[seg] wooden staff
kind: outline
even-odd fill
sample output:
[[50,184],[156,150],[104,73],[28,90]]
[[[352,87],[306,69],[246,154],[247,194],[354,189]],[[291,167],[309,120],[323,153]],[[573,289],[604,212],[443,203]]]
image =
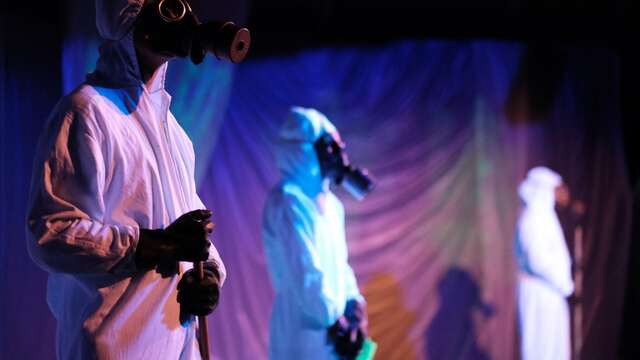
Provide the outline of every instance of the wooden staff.
[[[202,359],[205,360],[209,360],[210,358],[209,338],[208,333],[208,324],[207,326],[206,316],[198,316],[198,323],[199,347]],[[194,262],[194,269],[196,269],[199,281],[204,281],[204,271],[203,262]]]

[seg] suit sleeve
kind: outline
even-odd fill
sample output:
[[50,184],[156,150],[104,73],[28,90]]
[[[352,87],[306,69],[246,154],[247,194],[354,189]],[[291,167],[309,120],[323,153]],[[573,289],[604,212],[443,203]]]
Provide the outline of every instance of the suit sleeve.
[[364,303],[365,301],[364,297],[362,296],[358,287],[356,278],[353,270],[350,265],[347,264],[344,276],[346,277],[347,291],[347,299],[351,300],[352,299],[359,301]]
[[[345,245],[345,264],[343,272],[343,276],[345,280],[347,300],[356,300],[360,302],[364,303],[366,302],[360,291],[358,287],[357,279],[353,270],[348,261],[348,250],[346,242]],[[341,222],[341,227],[340,231],[344,232],[345,226],[344,222],[345,220],[345,215],[344,208],[341,202],[336,198],[337,204],[337,210],[339,214]],[[345,238],[346,240],[346,233]]]
[[105,184],[105,168],[100,135],[93,123],[92,115],[88,110],[67,112],[53,117],[39,143],[33,171],[30,203],[27,219],[27,245],[31,258],[46,271],[75,274],[131,274],[135,272],[134,252],[139,238],[139,229],[137,225],[108,223],[104,221],[105,201],[103,196]]

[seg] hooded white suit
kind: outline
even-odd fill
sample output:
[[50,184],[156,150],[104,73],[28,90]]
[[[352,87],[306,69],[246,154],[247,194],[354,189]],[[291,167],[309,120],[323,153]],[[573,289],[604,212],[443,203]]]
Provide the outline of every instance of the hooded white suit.
[[[169,110],[171,98],[164,89],[166,64],[157,70],[148,86],[143,85],[133,43],[132,27],[143,1],[108,0],[96,2],[98,28],[105,41],[101,47],[97,68],[83,84],[57,104],[40,139],[34,163],[27,229],[27,246],[32,259],[49,273],[47,301],[57,321],[57,358],[62,359],[200,359],[195,336],[196,321],[182,325],[179,320],[179,305],[176,300],[179,275],[163,278],[154,271],[138,271],[135,267],[134,256],[141,228],[154,229],[163,228],[188,211],[205,208],[197,195],[194,177],[194,154],[192,144]],[[210,260],[217,262],[224,280],[225,270],[217,252],[212,245]],[[181,273],[191,265],[181,262]]]
[[[335,132],[335,128],[326,117],[313,109],[293,108],[291,115],[280,132],[280,139],[276,153],[278,165],[284,178],[270,193],[263,212],[263,238],[269,271],[276,294],[271,313],[269,354],[271,359],[277,360],[300,359],[336,359],[332,345],[327,344],[327,330],[344,312],[346,302],[350,299],[364,300],[359,292],[354,274],[347,261],[347,249],[344,230],[344,210],[342,204],[334,194],[323,187],[319,163],[312,144],[323,134]],[[320,210],[315,199],[320,196],[325,196],[324,212]]]
[[524,182],[519,186],[518,191],[524,207],[518,222],[516,237],[516,252],[519,269],[518,294],[518,304],[521,340],[521,352],[522,360],[568,360],[570,356],[570,322],[568,305],[566,299],[573,291],[573,283],[571,273],[571,261],[561,226],[554,209],[555,201],[555,188],[562,183],[560,176],[547,168],[537,167],[530,170]]

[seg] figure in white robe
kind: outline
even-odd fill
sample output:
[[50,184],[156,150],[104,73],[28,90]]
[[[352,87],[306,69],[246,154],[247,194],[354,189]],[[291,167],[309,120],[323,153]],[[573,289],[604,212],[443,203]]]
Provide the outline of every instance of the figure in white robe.
[[573,288],[570,257],[562,229],[555,211],[556,193],[559,187],[563,186],[561,177],[550,169],[538,166],[529,171],[527,177],[517,189],[524,206],[517,225],[515,248],[518,264],[518,306],[521,343],[521,360],[566,360],[570,358],[570,320],[568,303],[566,298],[572,294]]

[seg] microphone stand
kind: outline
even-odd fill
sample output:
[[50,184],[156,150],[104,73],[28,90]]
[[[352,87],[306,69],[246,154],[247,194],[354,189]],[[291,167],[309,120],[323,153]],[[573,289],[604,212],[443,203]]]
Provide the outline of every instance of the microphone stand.
[[583,249],[582,238],[583,232],[582,228],[579,224],[574,231],[574,253],[575,271],[574,275],[575,279],[574,281],[575,285],[574,291],[575,301],[573,311],[573,333],[574,337],[573,346],[574,359],[579,360],[582,346],[582,327],[583,313],[582,294],[583,276],[582,261]]
[[583,240],[583,228],[581,224],[582,217],[585,211],[585,206],[582,201],[578,200],[573,203],[572,211],[579,221],[574,230],[574,294],[575,300],[573,308],[572,324],[573,332],[573,360],[579,360],[581,357],[581,352],[583,344],[583,336],[582,332],[583,328],[583,265],[584,261]]

